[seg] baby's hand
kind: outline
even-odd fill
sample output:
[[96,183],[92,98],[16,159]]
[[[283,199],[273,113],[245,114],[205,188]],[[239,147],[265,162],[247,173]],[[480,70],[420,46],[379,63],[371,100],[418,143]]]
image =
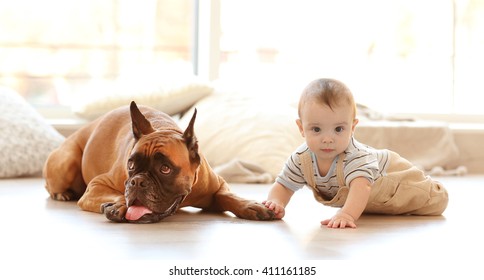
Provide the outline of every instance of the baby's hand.
[[323,225],[327,225],[328,228],[344,228],[348,227],[352,228],[356,228],[356,226],[354,218],[350,215],[345,213],[340,210],[330,219],[328,219],[321,221],[322,226]]
[[285,213],[285,208],[281,205],[273,201],[267,200],[262,202],[263,205],[274,212],[275,214],[275,218],[277,219],[281,219],[284,217]]

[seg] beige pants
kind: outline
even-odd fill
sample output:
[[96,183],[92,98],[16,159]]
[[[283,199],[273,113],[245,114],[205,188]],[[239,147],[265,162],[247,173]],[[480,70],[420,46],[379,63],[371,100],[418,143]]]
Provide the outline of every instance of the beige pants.
[[[387,175],[381,177],[373,183],[368,203],[363,213],[393,214],[394,215],[402,214],[425,215],[441,215],[446,208],[448,203],[448,194],[445,188],[438,182],[431,179],[407,160],[403,158],[395,152],[389,151],[390,163],[387,169]],[[337,175],[340,186],[338,192],[334,198],[330,200],[325,200],[320,196],[313,179],[312,175],[313,174],[310,153],[303,153],[301,160],[304,174],[311,174],[306,180],[313,191],[316,199],[325,205],[336,207],[342,207],[346,200],[350,188],[344,184],[343,175],[343,158],[341,155],[337,166]]]

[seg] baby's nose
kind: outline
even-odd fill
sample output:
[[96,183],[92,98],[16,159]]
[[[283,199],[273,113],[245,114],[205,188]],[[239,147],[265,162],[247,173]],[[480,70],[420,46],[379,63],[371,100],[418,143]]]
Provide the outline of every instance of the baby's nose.
[[323,143],[333,143],[333,139],[331,137],[325,136],[324,136],[322,140]]

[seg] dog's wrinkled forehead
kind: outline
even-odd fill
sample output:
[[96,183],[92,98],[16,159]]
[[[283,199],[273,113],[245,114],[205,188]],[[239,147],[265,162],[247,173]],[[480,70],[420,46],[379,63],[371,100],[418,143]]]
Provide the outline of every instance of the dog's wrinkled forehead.
[[187,161],[189,157],[188,149],[184,140],[181,133],[176,133],[156,132],[144,136],[140,138],[134,146],[132,153],[139,153],[151,158],[158,154],[169,155],[171,160],[178,163],[182,163]]
[[155,136],[153,132],[153,134],[146,135],[139,139],[135,144],[134,148],[139,152],[141,152],[147,155],[153,154],[157,151],[162,150],[166,147],[175,146],[183,140],[180,140],[168,137],[163,137],[163,135]]

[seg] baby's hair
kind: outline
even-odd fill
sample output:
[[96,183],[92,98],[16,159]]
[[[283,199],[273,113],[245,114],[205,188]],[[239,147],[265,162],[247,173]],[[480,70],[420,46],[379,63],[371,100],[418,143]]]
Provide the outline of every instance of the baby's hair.
[[303,91],[301,95],[299,103],[298,110],[299,117],[301,117],[301,110],[305,103],[311,100],[314,100],[319,103],[326,105],[332,109],[335,107],[347,104],[351,105],[353,108],[353,118],[357,117],[356,116],[356,105],[352,94],[349,88],[343,83],[334,79],[322,78],[313,81],[309,83]]

